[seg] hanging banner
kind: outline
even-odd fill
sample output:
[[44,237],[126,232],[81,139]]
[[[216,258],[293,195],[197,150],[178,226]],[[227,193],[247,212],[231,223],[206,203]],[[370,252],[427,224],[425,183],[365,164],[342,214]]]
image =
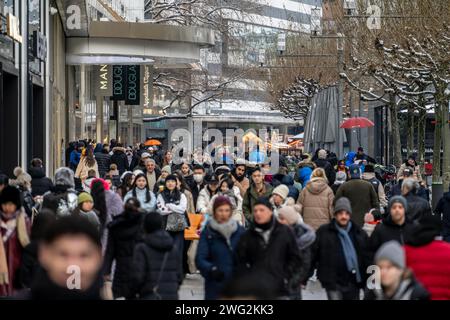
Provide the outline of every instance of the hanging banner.
[[138,65],[126,66],[127,72],[126,71],[127,77],[126,76],[127,84],[125,102],[126,105],[140,105],[140,98],[141,98],[140,94],[141,90],[140,71],[140,66]]
[[147,109],[152,109],[153,99],[152,83],[153,78],[152,71],[152,66],[148,65],[141,65],[141,102],[144,110]]
[[96,88],[96,96],[99,97],[99,96],[108,97],[112,96],[113,91],[112,88],[112,67],[109,65],[98,65],[100,66],[96,66],[96,71],[95,82]]
[[127,78],[126,71],[126,66],[117,65],[113,65],[113,92],[111,100],[123,101],[125,100],[126,92],[126,82]]

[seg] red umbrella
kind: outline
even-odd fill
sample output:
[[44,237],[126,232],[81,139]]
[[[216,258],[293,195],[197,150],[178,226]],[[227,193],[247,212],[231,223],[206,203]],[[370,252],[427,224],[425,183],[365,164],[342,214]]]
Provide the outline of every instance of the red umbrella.
[[370,120],[368,118],[362,117],[353,117],[355,118],[350,118],[346,120],[341,124],[340,128],[348,129],[359,128],[364,128],[373,127],[374,125],[374,123]]

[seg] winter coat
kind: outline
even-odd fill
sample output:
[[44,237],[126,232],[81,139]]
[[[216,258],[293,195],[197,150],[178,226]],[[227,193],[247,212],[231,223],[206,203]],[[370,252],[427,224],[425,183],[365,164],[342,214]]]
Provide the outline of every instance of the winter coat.
[[113,293],[115,298],[120,297],[128,298],[132,296],[132,275],[131,271],[133,266],[133,256],[135,245],[142,239],[142,225],[143,213],[125,212],[118,216],[114,217],[112,222],[108,226],[109,231],[108,240],[104,261],[104,275],[110,275],[112,270],[112,264],[114,260],[116,261],[112,287]]
[[245,221],[242,211],[242,204],[243,200],[240,194],[239,189],[235,185],[232,189],[228,191],[228,193],[219,192],[211,198],[208,208],[208,214],[212,215],[213,213],[213,205],[215,200],[218,196],[222,196],[224,195],[229,197],[234,208],[233,207],[232,219],[238,221],[240,225],[243,225]]
[[[146,189],[140,189],[136,187],[135,189],[136,191],[136,197],[139,201],[141,205],[141,208],[147,212],[147,213],[152,212],[155,210],[156,206],[156,199],[155,194],[151,191],[149,191],[150,195],[150,199],[147,203],[146,196]],[[129,199],[133,197],[133,189],[132,189],[125,195],[124,200],[124,204]]]
[[38,259],[38,248],[39,242],[33,239],[28,245],[23,248],[22,255],[22,259],[19,271],[20,283],[22,288],[30,288],[34,278],[41,268]]
[[333,218],[333,206],[334,194],[332,190],[325,181],[323,178],[312,178],[310,181],[302,191],[299,198],[298,202],[302,207],[302,215],[304,222],[312,227],[315,231],[322,225],[330,222]]
[[196,208],[197,212],[203,214],[207,214],[208,212],[209,205],[212,197],[210,192],[207,186],[205,186],[200,192],[197,199],[197,203]]
[[424,216],[427,215],[431,215],[432,213],[430,205],[427,201],[422,198],[423,197],[418,196],[412,192],[409,192],[405,197],[407,201],[407,216],[412,220],[418,220]]
[[96,160],[93,166],[89,166],[86,161],[86,158],[82,158],[79,163],[76,170],[75,175],[76,178],[80,178],[83,182],[88,176],[88,172],[91,170],[95,170],[96,174],[97,175],[94,176],[99,177],[98,166]]
[[196,209],[196,212],[198,212],[197,203],[199,195],[199,194],[201,191],[206,185],[203,183],[202,182],[199,186],[194,180],[192,183],[188,185],[192,194],[194,205]]
[[52,180],[47,177],[46,176],[43,168],[35,167],[30,167],[28,171],[28,172],[32,178],[31,185],[31,193],[33,197],[40,196],[44,195],[46,192],[50,191],[53,186],[53,184]]
[[99,177],[104,177],[107,172],[109,171],[110,165],[110,155],[106,153],[100,152],[95,152],[94,155],[97,162],[98,167]]
[[413,229],[415,224],[407,218],[404,223],[404,224],[400,226],[394,223],[390,214],[389,214],[383,219],[382,223],[378,224],[371,235],[369,240],[371,252],[374,254],[381,246],[383,244],[394,239],[402,245],[404,245],[407,238]]
[[364,215],[374,208],[378,209],[380,207],[378,197],[371,183],[360,179],[353,179],[346,182],[338,188],[335,199],[336,201],[342,197],[346,197],[350,200],[352,207],[352,221],[356,222],[361,228],[364,224]]
[[411,268],[417,278],[420,282],[428,291],[431,295],[431,300],[450,300],[450,244],[446,242],[438,240],[434,240],[426,244],[419,246],[406,245],[405,248],[407,266]]
[[401,282],[392,297],[387,297],[381,288],[377,289],[366,290],[364,296],[364,300],[429,300],[430,296],[429,292],[419,283],[410,270],[406,270],[402,276]]
[[[337,285],[346,287],[351,283],[357,284],[355,275],[348,271],[343,250],[334,219],[329,223],[321,226],[316,233],[316,240],[313,246],[313,266],[317,267],[317,276],[324,288],[328,290],[336,290]],[[360,284],[361,287],[365,285],[365,280],[367,276],[366,271],[368,266],[372,264],[371,254],[368,249],[368,236],[356,223],[352,223],[352,226],[349,232],[358,258],[359,265],[359,269],[362,280]]]
[[35,202],[32,195],[31,191],[26,188],[25,188],[22,186],[18,187],[18,188],[20,191],[22,200],[22,204],[28,217],[31,218],[33,213],[33,209],[35,206]]
[[384,188],[381,182],[375,177],[375,173],[371,173],[365,172],[362,176],[363,180],[367,181],[373,185],[374,189],[378,196],[379,201],[382,208],[386,208],[388,206],[388,202],[386,196]]
[[[179,285],[182,280],[182,273],[181,266],[178,262],[178,254],[177,249],[174,245],[172,237],[165,230],[158,230],[154,232],[143,236],[143,241],[137,244],[134,250],[133,259],[132,284],[134,293],[139,295],[139,299],[146,300],[144,299],[152,300],[157,299],[153,290],[156,285],[159,286],[156,293],[163,300],[178,300],[178,293]],[[163,266],[163,261],[166,254],[167,256],[165,265]]]
[[69,162],[70,168],[74,171],[75,171],[80,161],[81,156],[81,152],[77,151],[78,150],[73,150],[70,155],[70,159]]
[[156,208],[157,206],[156,212],[163,216],[163,229],[166,229],[168,216],[173,213],[184,215],[185,219],[185,223],[186,227],[189,226],[189,220],[187,216],[187,199],[185,195],[181,192],[179,201],[166,203],[162,194],[160,192],[157,197],[157,203]]
[[401,179],[403,177],[403,173],[404,169],[408,167],[409,168],[413,170],[413,178],[420,182],[421,180],[422,182],[422,177],[420,172],[420,168],[418,165],[414,166],[410,166],[409,164],[405,163],[403,163],[400,167],[397,173],[397,179]]
[[442,213],[443,231],[443,235],[444,239],[448,242],[450,242],[450,192],[446,192],[443,196],[439,201],[436,207],[435,212],[435,213],[441,215]]
[[281,184],[283,184],[287,186],[289,190],[288,194],[288,198],[289,197],[293,198],[295,202],[298,200],[300,191],[294,186],[294,181],[293,177],[289,175],[285,175],[281,180]]
[[47,208],[56,213],[57,216],[59,217],[71,214],[73,210],[77,207],[78,203],[78,197],[76,191],[68,186],[56,185],[53,189],[45,194],[43,199],[42,208]]
[[336,177],[336,173],[333,168],[333,167],[330,163],[330,162],[325,159],[318,159],[315,161],[314,162],[318,168],[321,168],[325,170],[326,176],[328,180],[329,185],[333,185]]
[[252,212],[255,202],[261,197],[265,197],[269,198],[272,194],[273,188],[269,183],[264,182],[265,190],[263,194],[259,195],[254,184],[252,184],[246,192],[243,199],[243,206],[242,204],[243,213],[247,221],[252,222],[253,220],[253,216]]
[[293,230],[289,226],[283,225],[275,220],[273,223],[272,229],[268,231],[270,234],[267,244],[265,241],[261,232],[253,224],[242,236],[235,250],[235,271],[237,275],[242,275],[259,272],[264,275],[264,279],[273,282],[273,289],[279,296],[290,295],[289,286],[287,285],[300,267],[302,262],[300,253]]
[[[212,228],[209,223],[208,223],[201,233],[195,261],[197,267],[205,280],[205,300],[212,300],[217,299],[225,283],[231,278],[233,270],[233,256],[237,245],[242,235],[246,231],[239,225],[237,229],[231,236],[229,246],[224,236]],[[211,276],[211,271],[214,266],[224,273],[223,279],[218,280]]]
[[113,153],[110,158],[110,162],[116,164],[120,174],[121,175],[129,168],[127,156],[124,151],[126,149],[119,147],[115,147],[112,151]]
[[306,284],[309,277],[309,273],[311,265],[312,259],[312,253],[313,243],[315,242],[316,236],[314,229],[308,225],[304,223],[299,222],[293,226],[294,234],[296,238],[297,245],[300,251],[301,259],[301,268],[297,269],[296,275],[293,280],[294,285],[298,283]]
[[299,168],[297,173],[299,182],[304,186],[309,182],[312,173],[315,168],[315,164],[313,162],[307,161],[303,161],[299,163]]

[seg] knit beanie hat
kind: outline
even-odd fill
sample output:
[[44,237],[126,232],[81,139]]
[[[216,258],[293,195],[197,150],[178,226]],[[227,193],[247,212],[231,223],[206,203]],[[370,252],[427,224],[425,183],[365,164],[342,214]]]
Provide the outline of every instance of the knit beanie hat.
[[17,186],[21,186],[25,187],[26,186],[30,186],[32,178],[31,176],[20,167],[16,167],[13,172],[13,173],[16,178],[15,180],[10,180],[10,182],[9,184]]
[[407,209],[407,200],[402,196],[394,196],[389,200],[388,207],[388,213],[389,213],[393,204],[398,203],[402,204],[402,205],[406,211]]
[[93,189],[93,185],[97,183],[99,183],[103,184],[104,190],[107,191],[105,190],[110,190],[110,186],[109,185],[107,181],[106,183],[106,180],[99,178],[95,178],[97,179],[92,180],[90,187],[92,189]]
[[224,196],[217,196],[213,204],[213,216],[217,208],[224,205],[229,205],[232,209],[233,207],[233,206],[229,198],[230,197]]
[[146,233],[150,233],[154,232],[158,230],[162,230],[162,224],[163,220],[161,215],[157,213],[150,213],[145,215],[144,222],[143,226]]
[[92,197],[89,193],[85,192],[83,192],[79,194],[78,199],[78,205],[79,205],[85,202],[94,202]]
[[280,196],[284,199],[286,199],[287,198],[289,193],[289,189],[286,185],[282,184],[281,184],[274,189],[272,193]]
[[318,151],[318,158],[321,159],[325,159],[327,158],[327,154],[326,150],[322,149]]
[[346,182],[347,178],[347,174],[346,173],[342,171],[338,171],[336,174],[336,178],[335,183],[338,184],[344,184],[342,183]]
[[378,250],[375,255],[374,261],[378,264],[379,261],[383,260],[387,260],[399,268],[403,270],[406,266],[405,257],[405,253],[401,245],[395,240],[391,240],[383,244]]
[[292,206],[283,206],[282,208],[278,209],[278,216],[284,219],[288,222],[289,225],[294,225],[299,221],[300,217],[299,212]]
[[55,185],[59,185],[68,186],[72,188],[76,187],[75,186],[74,177],[74,173],[70,168],[64,167],[62,167],[55,171]]
[[345,197],[341,197],[335,202],[334,211],[335,214],[339,212],[344,210],[351,214],[352,214],[352,210],[351,203],[349,199]]
[[161,170],[161,172],[166,172],[170,174],[171,174],[171,166],[169,165],[164,166]]
[[6,186],[0,194],[0,205],[4,204],[8,202],[11,202],[16,205],[17,209],[21,208],[22,206],[21,194],[18,188],[13,186]]

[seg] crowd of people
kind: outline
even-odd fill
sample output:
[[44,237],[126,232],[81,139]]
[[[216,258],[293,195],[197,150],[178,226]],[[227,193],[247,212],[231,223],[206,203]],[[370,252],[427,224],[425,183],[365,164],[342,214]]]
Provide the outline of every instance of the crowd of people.
[[[2,241],[0,248],[0,297],[25,299],[177,299],[179,288],[186,276],[198,273],[205,279],[205,299],[232,298],[253,298],[302,299],[302,292],[309,281],[320,281],[330,300],[356,300],[360,299],[395,300],[450,299],[450,191],[444,195],[433,212],[431,208],[428,190],[423,184],[421,172],[413,157],[409,157],[398,171],[398,183],[387,193],[384,188],[385,181],[376,172],[376,162],[360,148],[340,160],[331,152],[320,148],[312,155],[304,154],[299,158],[281,157],[277,174],[270,173],[270,163],[261,163],[260,150],[239,160],[223,151],[220,155],[222,162],[197,154],[192,160],[174,161],[171,151],[155,147],[125,147],[113,140],[107,145],[86,141],[71,143],[66,152],[66,167],[59,168],[52,179],[46,177],[42,159],[32,159],[29,168],[15,168],[13,178],[0,174],[0,226]],[[73,266],[78,267],[80,280],[71,286],[68,280]],[[371,285],[371,266],[376,266],[379,285]]]

